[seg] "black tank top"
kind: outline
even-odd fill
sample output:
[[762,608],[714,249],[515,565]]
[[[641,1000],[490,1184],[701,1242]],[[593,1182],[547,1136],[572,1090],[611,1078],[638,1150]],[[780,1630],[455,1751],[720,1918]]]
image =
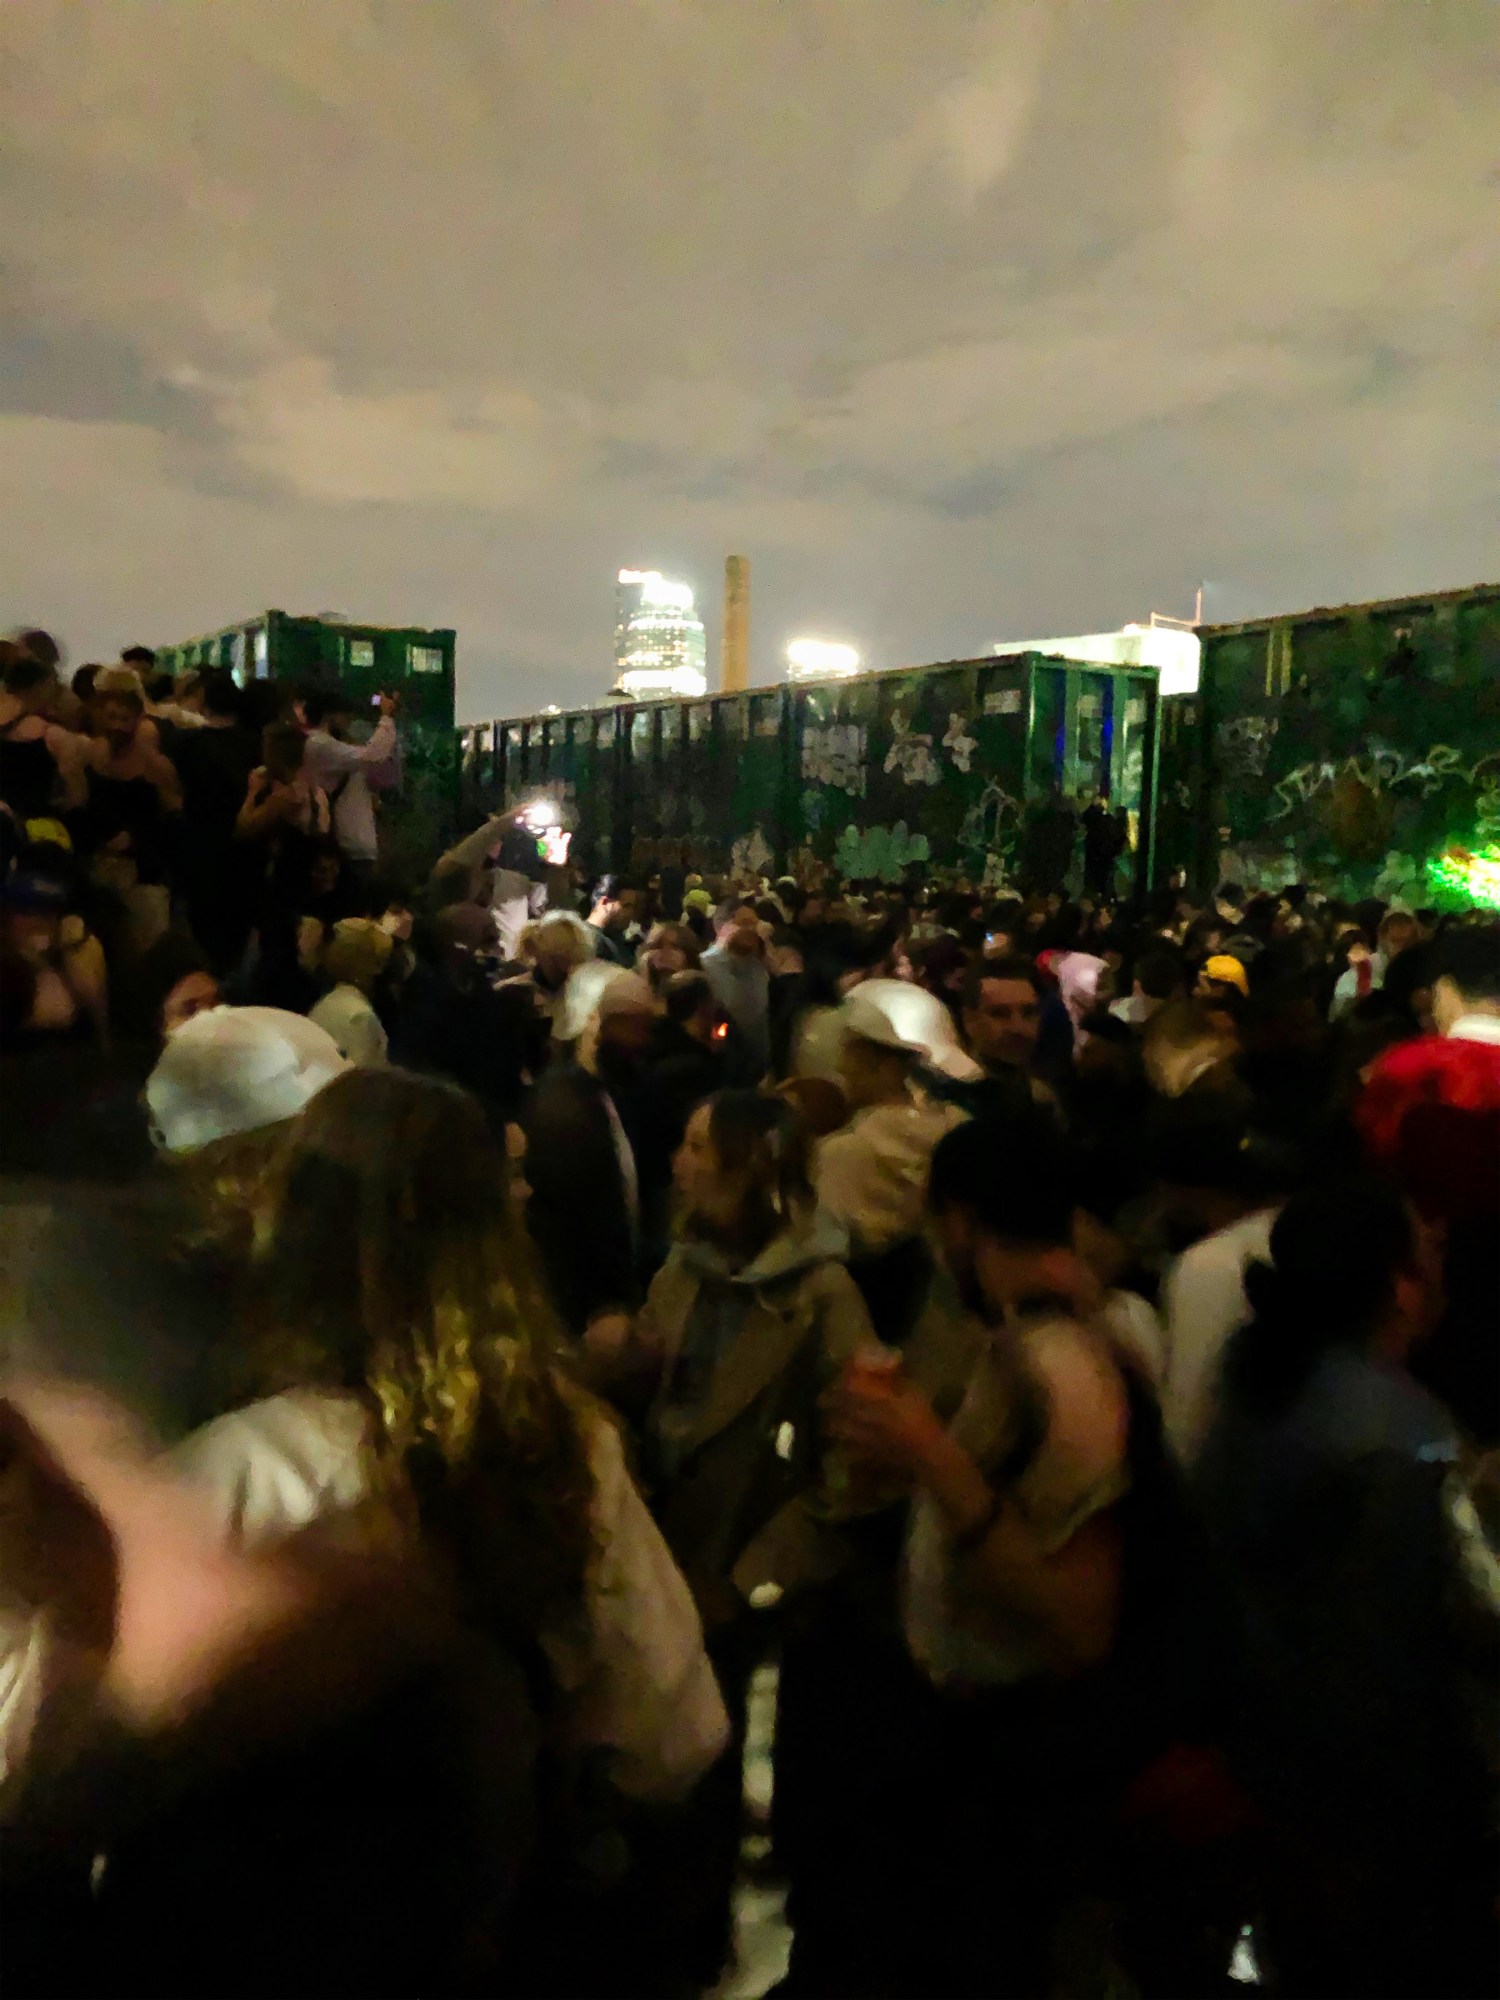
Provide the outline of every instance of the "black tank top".
[[52,812],[57,779],[57,763],[44,738],[16,739],[10,734],[24,718],[19,717],[0,731],[0,797],[20,821],[49,816]]

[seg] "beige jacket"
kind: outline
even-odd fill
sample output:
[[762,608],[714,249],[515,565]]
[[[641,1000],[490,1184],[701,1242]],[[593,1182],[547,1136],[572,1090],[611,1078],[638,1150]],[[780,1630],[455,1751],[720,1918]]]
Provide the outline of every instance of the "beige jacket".
[[859,1252],[876,1255],[917,1232],[922,1224],[932,1155],[941,1138],[968,1115],[958,1107],[914,1092],[906,1101],[873,1106],[857,1113],[843,1128],[823,1139],[817,1147],[814,1176],[820,1202],[846,1227]]

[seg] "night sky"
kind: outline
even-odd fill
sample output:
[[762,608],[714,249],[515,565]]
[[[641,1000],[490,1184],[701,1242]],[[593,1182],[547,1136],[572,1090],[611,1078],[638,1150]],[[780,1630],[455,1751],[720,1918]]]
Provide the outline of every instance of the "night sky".
[[461,713],[474,716],[601,698],[610,681],[614,570],[654,565],[698,585],[714,664],[725,553],[752,559],[752,678],[775,679],[784,642],[800,630],[853,640],[878,667],[975,653],[995,640],[1097,630],[1156,609],[1185,615],[1201,578],[1211,619],[1465,584],[1499,572],[1500,8],[1486,0],[1034,0],[17,0],[1,19],[0,624],[46,623],[78,661],[194,634],[269,606],[459,628]]

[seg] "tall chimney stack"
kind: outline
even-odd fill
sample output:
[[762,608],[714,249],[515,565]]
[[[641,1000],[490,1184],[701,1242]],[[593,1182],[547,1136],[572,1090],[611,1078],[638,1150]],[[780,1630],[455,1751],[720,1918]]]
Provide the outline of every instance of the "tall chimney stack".
[[749,562],[745,557],[733,555],[726,558],[721,653],[721,691],[727,693],[740,692],[748,687]]

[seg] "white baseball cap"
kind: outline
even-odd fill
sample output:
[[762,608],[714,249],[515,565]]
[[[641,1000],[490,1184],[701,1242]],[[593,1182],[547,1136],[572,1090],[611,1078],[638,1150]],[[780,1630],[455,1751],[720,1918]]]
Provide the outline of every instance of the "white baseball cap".
[[319,1089],[349,1067],[329,1033],[305,1017],[272,1007],[218,1007],[196,1015],[170,1035],[145,1088],[155,1142],[167,1153],[182,1153],[297,1116]]
[[[564,987],[553,1028],[553,1038],[562,1042],[577,1042],[594,1016],[625,1011],[653,1011],[654,1004],[648,983],[625,968],[606,960],[592,959],[572,970]],[[605,1006],[605,994],[609,994],[609,1004]]]
[[840,1011],[845,1032],[890,1049],[902,1051],[956,1082],[975,1081],[982,1073],[978,1065],[962,1050],[950,1014],[941,1001],[923,988],[902,980],[884,978],[864,981],[845,998]]

